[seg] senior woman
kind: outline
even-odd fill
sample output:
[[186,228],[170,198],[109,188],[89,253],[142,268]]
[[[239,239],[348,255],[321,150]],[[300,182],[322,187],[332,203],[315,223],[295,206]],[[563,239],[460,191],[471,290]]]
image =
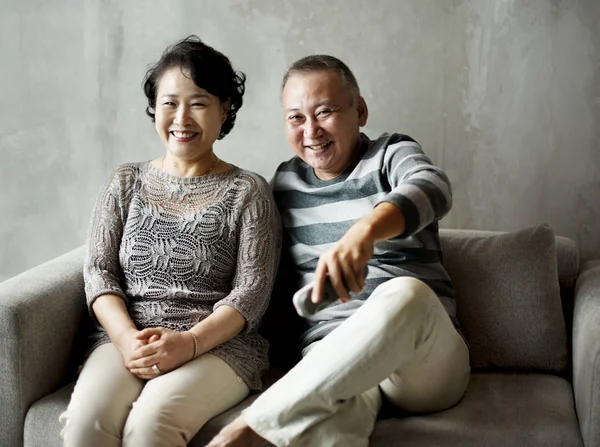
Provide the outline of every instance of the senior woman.
[[241,104],[246,76],[232,68],[228,58],[193,35],[168,48],[146,75],[143,87],[148,100],[148,112],[165,147],[165,156],[149,161],[122,165],[109,178],[97,199],[88,233],[84,272],[86,296],[90,314],[97,324],[92,347],[75,386],[67,411],[61,417],[65,446],[185,446],[207,420],[242,401],[251,390],[261,389],[261,375],[267,368],[267,342],[257,334],[257,327],[267,306],[276,271],[280,247],[280,221],[267,182],[257,174],[233,166],[214,155],[213,144],[231,131]]

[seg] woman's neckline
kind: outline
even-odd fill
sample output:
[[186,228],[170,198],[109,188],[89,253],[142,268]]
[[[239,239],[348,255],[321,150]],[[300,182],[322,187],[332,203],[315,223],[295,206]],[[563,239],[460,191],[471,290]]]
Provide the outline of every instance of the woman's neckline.
[[237,166],[230,164],[231,169],[219,172],[200,175],[199,176],[185,177],[181,177],[169,174],[162,169],[153,165],[151,160],[146,162],[146,170],[150,171],[154,174],[170,182],[186,184],[201,183],[207,181],[229,176],[235,171],[239,169]]

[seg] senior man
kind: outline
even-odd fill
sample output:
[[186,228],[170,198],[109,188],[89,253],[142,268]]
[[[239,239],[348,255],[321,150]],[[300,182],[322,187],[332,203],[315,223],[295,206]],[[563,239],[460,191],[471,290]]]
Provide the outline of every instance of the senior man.
[[438,222],[451,208],[451,185],[443,170],[433,165],[418,143],[406,135],[385,133],[373,141],[360,131],[368,119],[368,108],[352,72],[342,61],[331,56],[315,55],[298,60],[286,71],[281,91],[286,137],[296,156],[279,167],[271,185],[283,220],[288,250],[304,283],[315,282],[311,300],[319,302],[327,276],[340,299],[309,318],[302,339],[303,359],[212,440],[208,447],[261,446],[266,440],[277,446],[367,446],[384,396],[391,404],[405,412],[420,413],[444,410],[456,404],[467,389],[470,373],[468,349],[457,327],[453,286],[442,264],[442,250],[438,233]]

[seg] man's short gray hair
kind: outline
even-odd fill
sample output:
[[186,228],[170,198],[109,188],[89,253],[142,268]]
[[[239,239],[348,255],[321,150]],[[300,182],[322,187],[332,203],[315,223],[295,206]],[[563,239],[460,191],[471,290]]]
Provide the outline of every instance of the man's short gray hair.
[[352,102],[356,101],[360,95],[360,90],[356,79],[354,75],[347,65],[337,58],[329,55],[311,55],[302,58],[293,63],[286,72],[283,78],[281,89],[283,90],[287,82],[292,75],[300,73],[307,73],[319,71],[330,70],[337,73],[351,93]]

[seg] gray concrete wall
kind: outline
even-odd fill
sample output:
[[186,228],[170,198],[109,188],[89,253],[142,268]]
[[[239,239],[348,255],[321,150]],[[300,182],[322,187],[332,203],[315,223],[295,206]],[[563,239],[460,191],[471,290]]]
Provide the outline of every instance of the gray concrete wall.
[[235,130],[215,148],[220,157],[270,178],[278,163],[292,156],[285,143],[279,106],[279,86],[282,73],[293,60],[311,53],[330,53],[346,61],[355,72],[371,110],[366,132],[373,137],[384,131],[406,132],[419,140],[435,162],[445,168],[454,184],[454,207],[442,227],[511,230],[548,221],[558,233],[576,239],[584,258],[600,257],[600,4],[599,0],[311,0],[180,0],[176,1],[66,0],[0,0],[0,179],[0,281],[83,243],[92,203],[104,179],[119,163],[159,157],[164,151],[146,114],[140,83],[148,64],[156,60],[166,45],[192,32],[230,56],[235,66],[248,74],[247,94]]

